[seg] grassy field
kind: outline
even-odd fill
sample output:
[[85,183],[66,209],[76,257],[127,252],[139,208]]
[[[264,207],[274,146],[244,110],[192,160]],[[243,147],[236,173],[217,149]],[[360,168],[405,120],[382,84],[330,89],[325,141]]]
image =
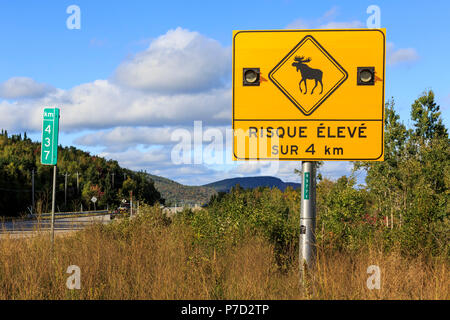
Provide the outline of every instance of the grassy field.
[[[0,241],[0,299],[446,299],[450,299],[449,262],[446,257],[405,256],[394,250],[386,254],[376,245],[350,253],[324,247],[318,247],[317,269],[310,276],[306,285],[300,285],[297,259],[286,268],[281,268],[277,262],[273,246],[261,237],[250,232],[244,236],[244,241],[216,250],[196,243],[193,228],[181,221],[170,221],[164,218],[157,207],[147,208],[145,214],[133,220],[116,221],[109,226],[97,225],[64,237],[57,237],[53,251],[50,245],[48,236],[39,236],[28,239],[4,239]],[[66,281],[69,276],[66,272],[69,265],[78,265],[81,271],[81,290],[67,290]],[[381,290],[369,290],[366,285],[369,265],[378,265],[381,270]]]

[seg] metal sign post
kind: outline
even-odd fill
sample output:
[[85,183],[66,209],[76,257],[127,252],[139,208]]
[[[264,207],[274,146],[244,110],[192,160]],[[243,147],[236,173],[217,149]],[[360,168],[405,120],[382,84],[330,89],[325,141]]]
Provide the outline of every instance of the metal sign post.
[[316,214],[316,167],[315,162],[305,161],[302,164],[302,192],[301,203],[300,226],[300,240],[299,251],[300,271],[304,278],[306,270],[314,268],[316,250],[315,246],[316,242],[315,234]]
[[96,211],[96,203],[98,199],[94,196],[91,198],[91,200],[94,204],[94,211]]
[[31,214],[33,215],[35,212],[35,194],[34,190],[35,176],[35,172],[33,168],[32,173],[32,207]]
[[133,215],[133,194],[131,190],[130,193],[130,219]]
[[53,183],[52,198],[52,202],[51,229],[51,241],[53,247],[54,239],[54,230],[55,212],[55,203],[56,185],[56,180],[57,166],[55,165],[52,167],[54,168],[53,173]]

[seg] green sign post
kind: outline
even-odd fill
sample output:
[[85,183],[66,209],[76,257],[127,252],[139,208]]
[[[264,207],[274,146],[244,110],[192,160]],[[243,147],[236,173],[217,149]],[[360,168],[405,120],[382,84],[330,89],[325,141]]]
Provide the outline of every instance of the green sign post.
[[304,187],[304,198],[305,200],[309,200],[310,198],[310,174],[309,172],[305,172],[304,175],[303,183]]
[[45,108],[43,118],[42,140],[41,151],[41,163],[44,165],[54,165],[53,176],[52,208],[51,225],[51,240],[52,246],[54,241],[54,219],[55,207],[56,185],[56,179],[58,142],[59,124],[60,113],[58,108]]
[[43,125],[42,134],[41,157],[41,163],[44,165],[57,165],[57,155],[59,123],[59,119],[60,113],[58,108],[44,108]]

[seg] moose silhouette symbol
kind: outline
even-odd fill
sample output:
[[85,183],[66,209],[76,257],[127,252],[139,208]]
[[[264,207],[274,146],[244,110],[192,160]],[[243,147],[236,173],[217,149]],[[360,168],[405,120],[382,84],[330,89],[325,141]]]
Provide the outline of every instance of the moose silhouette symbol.
[[317,86],[319,81],[321,85],[321,90],[319,94],[322,94],[323,90],[323,85],[322,81],[323,73],[320,69],[314,69],[305,64],[312,60],[311,58],[305,59],[304,56],[297,56],[293,59],[296,61],[292,63],[292,66],[296,67],[297,71],[300,71],[302,79],[300,80],[299,85],[300,92],[304,93],[303,92],[301,87],[301,83],[304,82],[305,90],[304,94],[308,93],[307,92],[307,79],[315,80],[315,85],[311,92],[313,95],[314,90]]

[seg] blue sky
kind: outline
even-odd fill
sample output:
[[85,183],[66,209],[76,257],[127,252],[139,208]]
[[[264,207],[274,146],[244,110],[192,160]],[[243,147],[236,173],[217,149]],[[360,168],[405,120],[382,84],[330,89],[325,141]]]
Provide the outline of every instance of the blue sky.
[[[40,111],[44,104],[57,104],[67,116],[62,122],[60,140],[63,145],[71,145],[117,160],[123,165],[137,170],[142,169],[189,184],[200,184],[227,177],[263,174],[257,165],[244,163],[216,165],[174,165],[170,158],[171,143],[169,134],[177,129],[192,130],[194,120],[203,120],[205,127],[218,129],[223,132],[231,126],[230,62],[232,30],[257,29],[312,28],[337,25],[365,27],[368,16],[366,10],[369,5],[378,5],[381,10],[381,26],[387,30],[387,40],[390,53],[387,69],[386,97],[394,96],[401,118],[408,125],[410,105],[425,89],[434,89],[447,128],[450,120],[450,78],[448,56],[450,49],[450,23],[448,16],[450,5],[449,1],[433,1],[431,6],[421,1],[314,1],[99,1],[20,1],[3,1],[0,5],[0,22],[3,45],[0,54],[0,110],[9,114],[0,120],[0,126],[11,132],[27,132],[36,140],[40,139]],[[206,67],[219,69],[221,81],[208,85],[196,72],[177,85],[161,84],[159,79],[172,79],[177,71],[171,62],[155,71],[141,69],[138,62],[142,60],[147,69],[159,58],[161,53],[179,50],[180,42],[187,47],[186,53],[192,57],[205,55],[205,60],[193,66],[186,66],[184,61],[178,61],[180,68]],[[327,162],[322,169],[325,175],[335,178],[342,174],[348,174],[351,164],[344,162]],[[81,9],[81,30],[68,30],[66,7],[75,4]],[[277,174],[285,180],[298,181],[292,170],[300,163],[284,163]],[[145,80],[138,83],[131,78],[137,74]]]

